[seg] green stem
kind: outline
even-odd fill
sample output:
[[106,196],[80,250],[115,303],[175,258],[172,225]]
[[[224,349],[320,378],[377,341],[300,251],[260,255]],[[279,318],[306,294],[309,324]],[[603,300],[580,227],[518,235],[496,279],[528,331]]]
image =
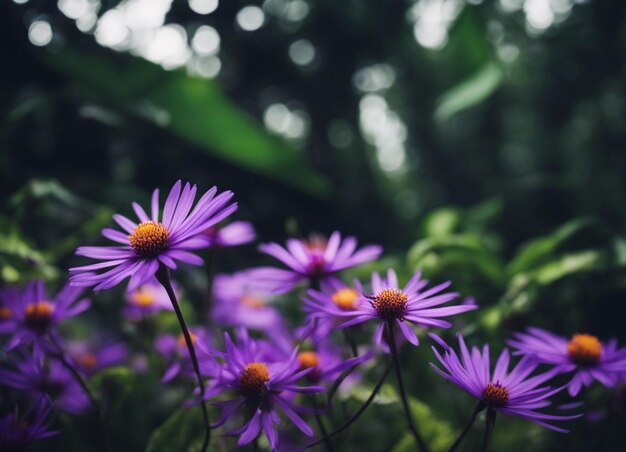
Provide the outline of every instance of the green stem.
[[422,438],[413,420],[404,385],[400,366],[398,352],[394,334],[394,329],[395,319],[387,320],[387,337],[393,361],[400,395],[409,428],[420,450],[424,452],[428,452],[429,448]]
[[488,408],[487,413],[485,424],[485,431],[482,449],[482,452],[488,452],[490,448],[491,439],[493,430],[495,426],[497,412],[490,408]]
[[482,402],[478,402],[478,403],[471,417],[463,430],[459,436],[450,448],[448,452],[454,452],[458,447],[461,443],[473,425],[479,413],[483,411],[487,406]]
[[203,399],[205,392],[204,380],[201,375],[198,361],[193,342],[187,325],[173,289],[170,280],[169,269],[161,264],[156,274],[156,278],[163,286],[167,292],[174,309],[182,331],[186,344],[196,375],[200,391],[200,405],[205,426],[205,435],[201,451],[204,452],[207,450],[211,436],[211,428],[207,409]]
[[377,383],[369,397],[354,415],[347,421],[331,433],[316,441],[305,446],[304,449],[310,448],[320,444],[346,430],[363,414],[372,402],[379,391],[392,368],[393,363],[389,362],[379,381]]
[[315,415],[316,421],[320,430],[320,432],[324,439],[324,443],[328,451],[329,452],[334,452],[335,450],[330,440],[327,436],[328,434],[322,418],[320,414],[319,407],[316,396],[313,394],[311,394],[311,402],[315,411]]

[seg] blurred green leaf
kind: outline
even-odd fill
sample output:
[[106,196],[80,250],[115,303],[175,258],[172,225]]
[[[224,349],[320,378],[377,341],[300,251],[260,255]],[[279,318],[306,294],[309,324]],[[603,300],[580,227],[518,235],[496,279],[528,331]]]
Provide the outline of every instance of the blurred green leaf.
[[567,223],[559,228],[554,232],[546,236],[532,240],[524,245],[508,265],[507,272],[511,276],[521,272],[531,270],[553,258],[557,248],[563,244],[577,233],[591,225],[592,221],[588,219],[579,219]]
[[202,420],[198,407],[182,407],[172,414],[160,427],[155,430],[151,436],[145,452],[187,452],[198,451],[201,449],[204,432],[202,425]]
[[0,217],[0,278],[7,283],[14,283],[33,278],[41,277],[45,279],[51,279],[57,277],[58,271],[54,266],[48,264],[47,260],[43,254],[33,246],[29,242],[7,218]]
[[472,107],[487,99],[499,86],[503,77],[502,70],[499,65],[492,61],[488,61],[479,71],[441,95],[437,102],[437,106],[434,115],[436,120],[440,122],[444,122],[459,112]]
[[[429,406],[414,398],[410,398],[409,402],[414,419],[424,439],[432,451],[444,451],[448,449],[455,439],[452,428],[449,423],[437,417],[433,412]],[[415,451],[415,440],[410,433],[406,433],[394,447],[393,452]]]
[[323,197],[329,194],[330,186],[325,178],[311,169],[303,154],[292,148],[283,141],[265,132],[254,119],[243,112],[224,95],[214,81],[190,77],[182,71],[166,71],[158,66],[135,57],[118,55],[114,57],[103,52],[86,54],[66,49],[60,52],[46,54],[45,61],[59,71],[75,80],[95,98],[115,108],[124,109],[131,105],[127,113],[150,120],[202,149],[226,161],[262,175],[276,180],[314,196]]
[[457,209],[449,207],[444,207],[435,210],[426,216],[422,223],[422,235],[428,237],[432,237],[449,235],[455,232],[456,229],[460,222],[460,214]]

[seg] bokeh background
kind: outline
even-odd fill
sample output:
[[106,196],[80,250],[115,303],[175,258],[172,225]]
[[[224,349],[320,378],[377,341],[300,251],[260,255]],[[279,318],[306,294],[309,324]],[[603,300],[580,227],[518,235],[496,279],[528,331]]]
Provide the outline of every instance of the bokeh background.
[[[452,279],[464,296],[474,296],[482,308],[465,328],[478,341],[489,340],[497,351],[510,333],[532,323],[568,335],[581,330],[625,343],[626,259],[626,120],[626,3],[618,1],[528,0],[390,0],[386,2],[350,0],[188,0],[4,0],[0,6],[0,117],[0,281],[4,285],[39,276],[61,282],[76,245],[92,241],[114,211],[130,212],[130,200],[146,201],[153,187],[167,188],[178,178],[234,191],[240,206],[237,217],[254,222],[260,241],[283,240],[287,236],[339,230],[385,246],[386,261],[366,270],[392,264],[406,272],[423,267],[433,280]],[[548,433],[514,420],[499,420],[496,444],[549,450],[557,445],[572,450],[622,450],[624,394],[595,388],[584,399],[591,419],[579,422],[570,436]],[[405,357],[419,383],[411,390],[445,426],[456,434],[472,408],[468,397],[430,375],[428,346]],[[402,420],[397,409],[375,407],[362,423],[370,426],[347,442],[354,447],[388,448],[402,442]],[[144,446],[151,429],[167,416],[167,406],[153,407],[147,415],[130,402],[136,416],[149,418],[118,439],[120,451]],[[220,270],[233,270],[268,262],[249,247],[223,258]],[[80,450],[80,439],[50,440],[65,450]],[[376,426],[381,410],[397,422],[397,428]],[[101,307],[99,323],[113,322],[114,314]],[[203,283],[191,273],[190,285]]]

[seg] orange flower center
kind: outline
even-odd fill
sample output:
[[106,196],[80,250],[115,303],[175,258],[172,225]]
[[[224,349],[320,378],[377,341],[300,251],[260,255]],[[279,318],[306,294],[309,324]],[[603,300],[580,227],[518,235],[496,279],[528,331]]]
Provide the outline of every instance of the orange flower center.
[[354,289],[350,288],[343,288],[336,291],[332,296],[332,300],[341,310],[346,311],[350,311],[356,309],[356,302],[359,296],[359,292]]
[[316,368],[319,364],[319,358],[318,354],[312,351],[305,351],[300,353],[299,353],[297,358],[299,363],[302,370],[310,368]]
[[155,303],[155,297],[150,293],[138,290],[133,293],[133,303],[137,306],[143,308],[147,308],[151,306]]
[[80,365],[84,368],[90,370],[91,370],[95,369],[98,363],[98,361],[95,355],[90,353],[86,353],[86,354],[80,356],[77,360]]
[[161,224],[153,221],[148,221],[140,224],[136,227],[132,234],[128,236],[132,248],[138,256],[146,258],[152,258],[157,256],[168,248],[170,234],[168,228]]
[[601,343],[597,337],[587,334],[575,334],[567,344],[568,355],[573,362],[582,366],[591,366],[597,364],[600,360],[603,348]]
[[50,325],[55,308],[53,304],[47,301],[41,301],[27,304],[24,310],[25,322],[31,328],[41,331],[45,330]]
[[246,365],[240,376],[240,387],[243,394],[249,397],[257,397],[262,394],[263,390],[265,389],[265,385],[270,379],[269,371],[266,364],[258,362],[254,362]]
[[508,391],[505,387],[498,383],[494,384],[490,382],[483,391],[482,398],[483,402],[487,405],[491,407],[501,407],[507,404],[509,400],[510,396]]
[[[185,337],[183,333],[180,333],[178,337],[177,343],[180,348],[186,348],[186,342]],[[189,336],[190,334],[192,344],[195,345],[197,339],[197,335],[190,331],[189,332]]]
[[264,307],[265,305],[264,301],[257,297],[256,297],[249,295],[245,295],[243,296],[242,296],[240,301],[244,306],[249,307],[255,309],[260,309]]
[[4,306],[0,306],[0,320],[7,320],[11,319],[13,314],[10,308]]
[[378,314],[381,318],[386,320],[393,319],[403,319],[408,301],[407,295],[399,289],[388,288],[381,291],[380,293],[373,297],[373,304]]

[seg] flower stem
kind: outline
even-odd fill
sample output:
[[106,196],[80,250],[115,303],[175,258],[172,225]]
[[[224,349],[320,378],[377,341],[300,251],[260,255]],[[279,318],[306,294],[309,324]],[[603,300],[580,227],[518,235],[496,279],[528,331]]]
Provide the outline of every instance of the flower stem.
[[357,347],[349,330],[347,328],[342,330],[344,337],[344,339],[349,346],[353,355],[353,357],[357,357],[358,355]]
[[487,406],[482,402],[478,402],[478,403],[471,417],[463,430],[459,436],[449,449],[449,452],[455,451],[461,443],[471,428],[475,421],[478,414],[484,410]]
[[203,379],[201,375],[198,361],[193,342],[188,328],[170,281],[169,270],[166,266],[161,265],[156,273],[156,278],[163,286],[167,292],[174,309],[182,331],[186,344],[197,378],[200,391],[200,405],[205,426],[205,435],[202,448],[203,452],[207,450],[211,436],[211,428],[207,409],[203,399],[205,392],[205,388]]
[[398,352],[394,332],[394,324],[395,320],[392,319],[387,322],[388,341],[394,365],[399,391],[409,428],[420,450],[424,452],[428,452],[429,448],[422,438],[413,420],[404,385],[400,366]]
[[496,411],[488,407],[487,414],[485,424],[485,431],[482,449],[482,452],[488,452],[490,446],[493,429],[494,429],[496,420]]
[[49,340],[56,350],[53,356],[70,372],[83,391],[88,397],[92,405],[98,414],[99,418],[99,406],[93,394],[88,387],[86,382],[79,372],[67,359],[64,350],[58,342],[52,335],[48,335]]
[[372,402],[379,391],[392,368],[393,363],[389,362],[384,371],[380,379],[377,383],[369,397],[365,402],[353,416],[334,431],[322,438],[305,446],[304,449],[307,449],[316,446],[337,435],[350,427],[366,410]]
[[310,398],[312,404],[315,411],[315,418],[320,430],[320,432],[324,439],[324,443],[328,451],[329,452],[334,452],[335,450],[329,437],[327,431],[320,413],[319,406],[315,394],[311,394]]

